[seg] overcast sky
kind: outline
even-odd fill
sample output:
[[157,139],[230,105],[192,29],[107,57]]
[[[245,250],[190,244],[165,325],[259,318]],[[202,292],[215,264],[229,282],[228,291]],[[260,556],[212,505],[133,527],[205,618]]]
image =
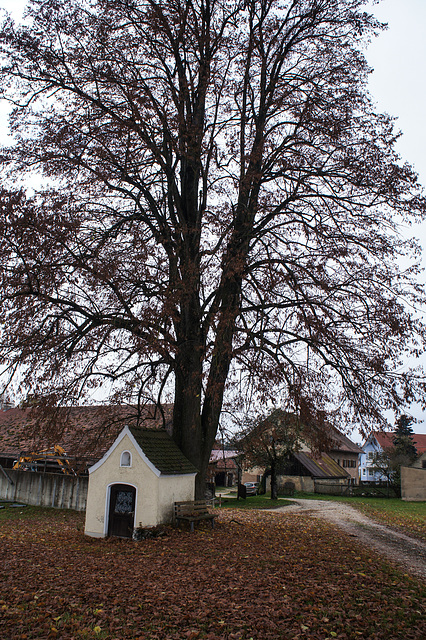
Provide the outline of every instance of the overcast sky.
[[[396,146],[403,160],[410,162],[415,168],[422,184],[426,187],[426,86],[425,82],[426,68],[426,0],[383,0],[370,8],[378,19],[388,24],[388,29],[380,34],[369,47],[366,53],[370,65],[374,70],[370,78],[370,90],[379,110],[397,117],[396,127],[403,133]],[[413,228],[412,234],[419,238],[424,249],[423,263],[426,267],[426,222]],[[416,418],[425,420],[426,416],[419,407],[412,407],[412,412]],[[413,427],[417,433],[426,433],[426,421]],[[426,282],[425,273],[421,279]]]
[[[426,0],[381,0],[378,5],[371,4],[371,9],[378,19],[389,24],[388,30],[383,32],[372,43],[366,52],[367,58],[374,71],[371,76],[370,84],[371,92],[379,110],[397,117],[397,126],[403,134],[398,143],[398,149],[402,158],[414,165],[422,183],[426,187],[426,123],[425,119],[426,91]],[[19,18],[27,0],[0,0],[0,7],[6,8],[15,18]],[[426,265],[426,222],[413,230],[413,234],[419,237],[425,250],[424,264]],[[0,106],[0,140],[6,134],[6,110]],[[426,424],[417,426],[416,431],[426,433]]]
[[[426,98],[425,71],[426,63],[426,0],[381,0],[378,5],[371,4],[371,11],[383,22],[387,22],[390,28],[373,41],[367,52],[367,58],[374,70],[371,76],[371,91],[380,110],[398,117],[397,125],[404,134],[397,145],[401,156],[415,166],[423,184],[426,185],[426,127],[424,109]],[[0,6],[10,12],[19,19],[27,0],[0,0]],[[4,124],[0,121],[0,136],[5,130]]]
[[425,153],[426,141],[425,107],[426,97],[425,75],[426,67],[426,0],[383,0],[371,10],[382,21],[388,23],[388,30],[382,33],[372,43],[367,52],[367,58],[374,71],[371,76],[370,84],[371,92],[380,110],[398,117],[397,125],[403,134],[398,144],[398,148],[403,158],[414,165],[421,179],[422,184],[426,185],[426,157]]

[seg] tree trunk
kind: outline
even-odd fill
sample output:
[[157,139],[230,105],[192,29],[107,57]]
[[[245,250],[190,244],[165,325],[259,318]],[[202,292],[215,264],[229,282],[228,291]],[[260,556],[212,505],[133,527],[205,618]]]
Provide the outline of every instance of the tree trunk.
[[185,297],[180,306],[181,310],[179,321],[176,325],[177,341],[175,376],[175,395],[173,417],[173,439],[182,452],[198,471],[196,478],[196,499],[203,499],[205,495],[205,485],[208,465],[217,429],[218,419],[215,424],[210,421],[206,429],[206,423],[202,419],[202,387],[204,344],[202,338],[196,268],[192,273],[192,282],[188,275],[186,283],[188,290],[192,288],[192,292],[185,292]]
[[278,498],[277,491],[277,484],[276,469],[276,465],[275,461],[271,461],[271,500],[275,500]]
[[199,329],[199,323],[195,317],[194,309],[188,309],[186,313],[182,314],[179,330],[178,350],[176,356],[175,383],[175,395],[173,415],[173,438],[179,448],[188,459],[198,470],[202,472],[203,452],[203,441],[201,423],[201,402],[202,360],[201,356],[202,348],[198,339]]

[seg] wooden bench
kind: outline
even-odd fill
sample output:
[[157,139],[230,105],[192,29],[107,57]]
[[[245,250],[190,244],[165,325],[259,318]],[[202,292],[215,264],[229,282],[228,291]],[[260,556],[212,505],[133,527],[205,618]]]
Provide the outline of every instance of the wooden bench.
[[214,521],[217,516],[209,512],[208,505],[206,500],[198,500],[192,501],[175,502],[175,522],[179,525],[181,521],[187,521],[190,525],[191,532],[194,532],[194,523],[203,520],[210,520],[212,528],[214,528]]

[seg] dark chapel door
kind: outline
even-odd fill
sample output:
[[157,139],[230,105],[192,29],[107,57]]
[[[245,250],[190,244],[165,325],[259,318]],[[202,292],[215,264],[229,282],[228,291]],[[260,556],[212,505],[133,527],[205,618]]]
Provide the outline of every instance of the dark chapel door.
[[110,505],[109,509],[108,536],[131,537],[133,532],[136,489],[130,485],[122,484],[111,485],[110,492]]

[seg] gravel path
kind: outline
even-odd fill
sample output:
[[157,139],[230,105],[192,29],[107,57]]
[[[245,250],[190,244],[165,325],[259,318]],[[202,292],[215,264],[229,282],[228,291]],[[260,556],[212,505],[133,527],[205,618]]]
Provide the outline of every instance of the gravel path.
[[290,512],[304,512],[314,517],[323,519],[336,525],[350,535],[356,538],[361,542],[373,548],[387,558],[403,566],[406,571],[426,580],[426,543],[378,523],[366,516],[349,505],[343,503],[327,501],[302,499],[290,499],[294,504],[279,508],[273,511]]

